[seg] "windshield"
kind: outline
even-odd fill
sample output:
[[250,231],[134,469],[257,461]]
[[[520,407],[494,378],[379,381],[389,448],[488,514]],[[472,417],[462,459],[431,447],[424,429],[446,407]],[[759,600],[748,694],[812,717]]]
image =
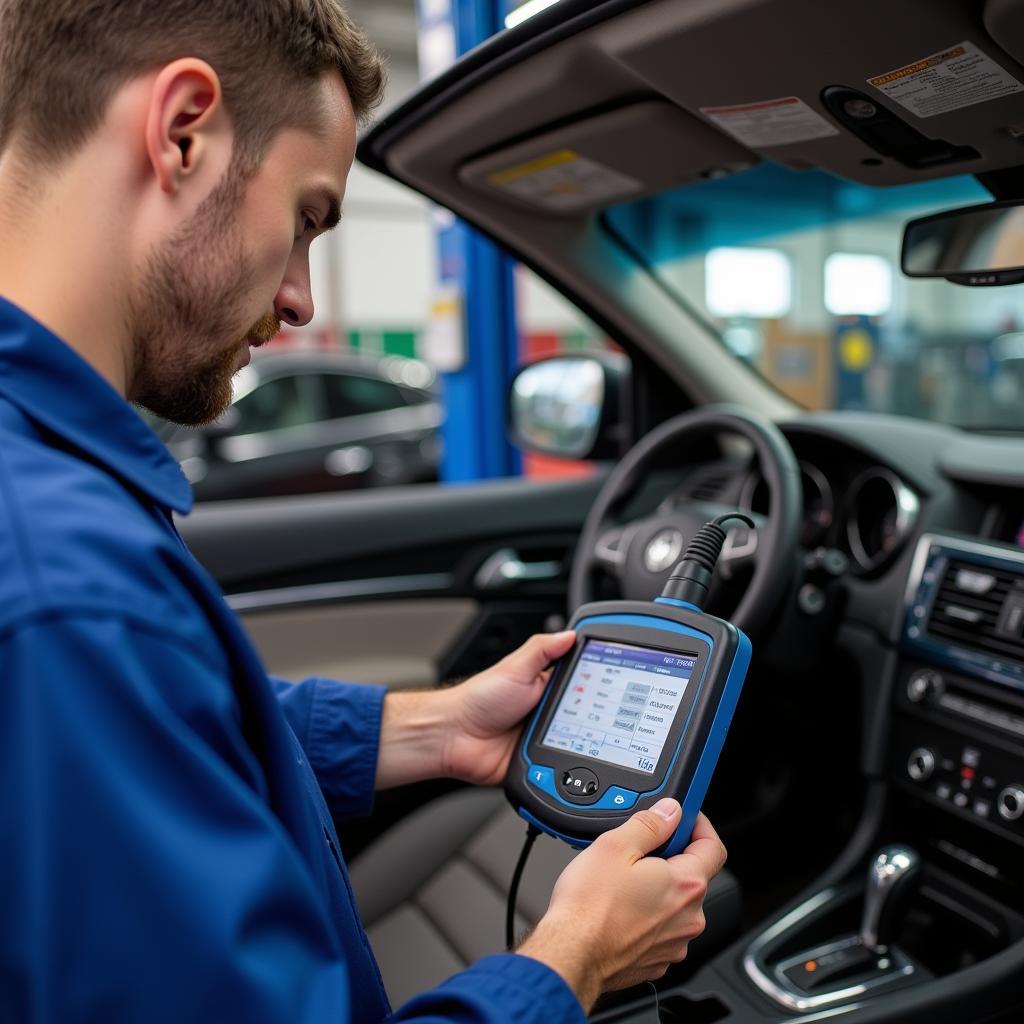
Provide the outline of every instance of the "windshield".
[[810,409],[860,409],[919,417],[975,429],[1024,430],[1024,286],[967,289],[941,280],[910,280],[899,272],[899,250],[905,221],[935,211],[992,199],[972,176],[878,190],[846,182],[817,171],[793,171],[776,164],[762,164],[750,171],[616,207],[606,213],[606,226],[656,273],[685,306],[713,325],[727,347],[795,401]]

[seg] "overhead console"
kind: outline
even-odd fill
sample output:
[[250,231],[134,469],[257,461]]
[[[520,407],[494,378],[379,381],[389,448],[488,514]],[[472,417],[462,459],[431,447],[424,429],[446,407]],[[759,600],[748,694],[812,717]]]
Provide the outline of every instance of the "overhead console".
[[[550,46],[526,46],[464,89],[457,82],[446,96],[433,99],[428,131],[419,132],[414,108],[402,109],[375,130],[360,154],[371,161],[388,136],[401,135],[387,150],[389,171],[456,207],[466,203],[466,190],[452,187],[457,179],[507,206],[582,215],[603,204],[687,182],[703,174],[730,172],[767,158],[798,169],[817,168],[870,185],[897,185],[956,173],[983,174],[1019,166],[1022,161],[1020,106],[1024,87],[1024,0],[952,0],[939,6],[932,0],[865,0],[855,5],[820,4],[802,0],[651,0],[603,21],[598,10],[578,32],[553,33]],[[593,186],[595,201],[581,200]],[[885,27],[866,34],[865,24]]]
[[[1018,27],[1024,17],[1024,3],[1013,0],[985,4],[983,20],[977,2],[936,4],[927,0],[869,0],[853,5],[763,2],[703,5],[701,17],[680,15],[678,32],[642,33],[643,20],[668,22],[661,4],[653,4],[619,27],[621,43],[615,56],[669,98],[760,155],[799,167],[818,167],[868,184],[893,184],[948,173],[957,165],[969,174],[1020,163],[1019,94],[1024,91],[1024,35]],[[862,30],[866,23],[885,27],[869,35]],[[845,38],[858,40],[856,45],[835,45]],[[714,62],[697,57],[715,53]],[[678,5],[691,11],[702,5]]]

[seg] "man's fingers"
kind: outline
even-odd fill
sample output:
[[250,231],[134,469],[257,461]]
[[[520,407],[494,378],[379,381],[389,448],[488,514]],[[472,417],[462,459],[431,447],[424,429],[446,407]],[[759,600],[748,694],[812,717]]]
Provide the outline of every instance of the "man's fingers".
[[725,864],[727,852],[717,833],[705,815],[699,813],[692,835],[690,844],[682,853],[670,859],[675,862],[688,863],[684,858],[693,858],[697,860],[704,875],[709,880],[717,875]]

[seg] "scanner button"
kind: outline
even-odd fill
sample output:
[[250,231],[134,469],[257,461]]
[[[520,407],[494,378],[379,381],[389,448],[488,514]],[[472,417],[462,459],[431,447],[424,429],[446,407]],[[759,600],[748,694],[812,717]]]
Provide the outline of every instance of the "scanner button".
[[526,776],[529,783],[535,787],[553,795],[555,792],[555,781],[554,770],[550,767],[539,765],[531,765],[527,771]]
[[606,809],[618,811],[625,811],[631,809],[638,800],[638,794],[634,792],[615,786],[611,786],[604,795],[598,805],[602,809]]
[[565,771],[561,778],[561,789],[564,796],[572,800],[588,802],[595,796],[600,787],[600,781],[594,772],[586,768],[580,767]]

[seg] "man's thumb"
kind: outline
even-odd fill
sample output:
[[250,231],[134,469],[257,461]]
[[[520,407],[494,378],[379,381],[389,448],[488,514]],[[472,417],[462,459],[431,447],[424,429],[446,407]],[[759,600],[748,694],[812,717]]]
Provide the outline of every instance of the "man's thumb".
[[637,812],[618,830],[623,840],[642,855],[648,854],[669,840],[678,826],[681,815],[681,807],[677,800],[667,798],[661,800],[651,808]]
[[565,631],[554,634],[538,634],[532,637],[523,645],[504,659],[507,668],[513,668],[523,675],[526,680],[532,680],[552,662],[566,654],[575,640],[575,631]]

